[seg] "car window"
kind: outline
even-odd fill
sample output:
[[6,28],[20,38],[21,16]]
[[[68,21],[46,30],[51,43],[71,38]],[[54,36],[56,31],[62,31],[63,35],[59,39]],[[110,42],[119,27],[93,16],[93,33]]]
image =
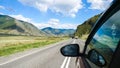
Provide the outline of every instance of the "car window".
[[106,67],[109,65],[112,58],[113,53],[114,53],[118,43],[120,39],[120,10],[113,15],[101,26],[93,37],[93,38],[87,48],[87,50],[86,55],[89,51],[90,50],[95,49],[97,51],[105,58],[106,63]]

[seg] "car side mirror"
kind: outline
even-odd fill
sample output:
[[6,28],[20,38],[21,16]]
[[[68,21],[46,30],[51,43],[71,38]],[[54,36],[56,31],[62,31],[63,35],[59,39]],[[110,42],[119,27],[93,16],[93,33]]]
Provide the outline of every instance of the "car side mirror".
[[98,66],[102,67],[106,65],[106,62],[103,56],[95,50],[93,49],[89,51],[88,54],[87,58],[93,63],[97,65]]
[[67,46],[62,47],[60,51],[61,51],[62,55],[69,57],[75,57],[80,56],[80,52],[79,54],[80,49],[78,44],[68,44],[70,45],[65,45]]

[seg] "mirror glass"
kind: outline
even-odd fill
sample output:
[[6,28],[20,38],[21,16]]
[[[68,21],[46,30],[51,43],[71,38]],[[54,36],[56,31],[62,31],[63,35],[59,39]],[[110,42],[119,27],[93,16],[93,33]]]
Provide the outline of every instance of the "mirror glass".
[[79,46],[78,44],[70,44],[68,45],[67,45],[61,48],[61,51],[62,55],[70,57],[74,57],[79,56],[80,53],[78,52],[80,51]]
[[107,63],[106,62],[103,56],[99,54],[96,50],[92,49],[94,50],[90,50],[87,57],[90,61],[97,65],[102,67],[103,66]]

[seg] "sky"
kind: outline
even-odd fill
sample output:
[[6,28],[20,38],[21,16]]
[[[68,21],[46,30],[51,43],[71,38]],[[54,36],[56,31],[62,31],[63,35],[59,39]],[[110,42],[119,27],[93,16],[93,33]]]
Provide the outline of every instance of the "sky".
[[78,25],[82,24],[83,22],[97,14],[98,14],[105,11],[105,9],[107,9],[112,1],[113,0],[0,0],[0,14],[2,15],[6,15],[10,16],[19,20],[21,20],[31,23],[40,29],[47,27],[59,28],[70,29],[76,29]]

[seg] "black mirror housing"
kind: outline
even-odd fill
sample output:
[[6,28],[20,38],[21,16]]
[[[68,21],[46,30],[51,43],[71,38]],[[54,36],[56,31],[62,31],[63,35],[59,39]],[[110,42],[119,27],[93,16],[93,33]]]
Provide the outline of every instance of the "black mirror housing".
[[106,65],[106,61],[102,55],[95,50],[93,49],[89,51],[88,54],[87,58],[92,62],[98,66],[102,67]]
[[60,51],[61,51],[62,55],[69,57],[75,57],[80,56],[80,52],[79,54],[80,49],[78,44],[68,44],[70,45],[65,45],[67,46],[62,47]]

